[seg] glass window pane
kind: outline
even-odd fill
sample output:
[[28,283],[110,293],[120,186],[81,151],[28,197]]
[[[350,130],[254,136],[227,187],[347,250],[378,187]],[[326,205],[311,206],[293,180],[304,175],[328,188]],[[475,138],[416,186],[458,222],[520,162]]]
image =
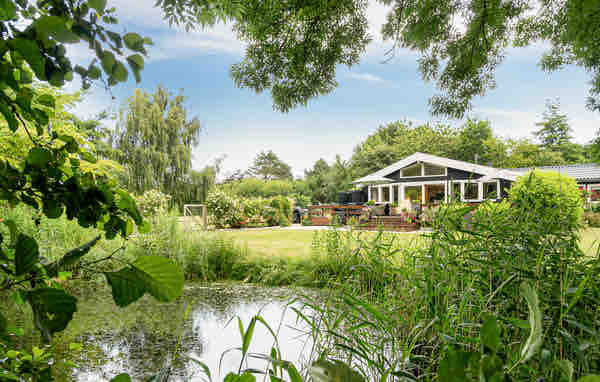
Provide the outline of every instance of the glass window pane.
[[477,183],[469,183],[465,184],[465,194],[464,196],[465,200],[474,200],[478,199],[478,188],[479,184]]
[[484,187],[483,194],[484,199],[497,199],[498,197],[497,183],[495,182],[490,182],[488,183],[484,183]]
[[416,164],[409,167],[402,169],[402,176],[405,177],[410,177],[421,176],[421,164]]
[[382,200],[379,202],[389,202],[390,198],[390,191],[388,186],[384,186],[383,188],[382,186]]
[[378,188],[373,186],[371,188],[371,200],[376,201],[377,203],[378,199]]
[[441,175],[445,175],[445,169],[442,167],[436,166],[429,164],[424,164],[424,175],[427,176]]
[[393,188],[393,193],[394,199],[393,201],[399,205],[401,201],[400,198],[400,190],[398,185],[394,185]]
[[405,198],[410,200],[413,203],[421,203],[422,201],[422,190],[421,186],[408,186],[406,187],[405,188]]

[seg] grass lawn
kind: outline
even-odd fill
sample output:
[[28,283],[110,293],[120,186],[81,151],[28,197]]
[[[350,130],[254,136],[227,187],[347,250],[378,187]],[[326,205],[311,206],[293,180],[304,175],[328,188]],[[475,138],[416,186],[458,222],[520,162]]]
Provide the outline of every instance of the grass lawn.
[[598,246],[600,243],[600,228],[588,228],[581,231],[580,247],[588,256],[592,256],[596,255],[598,250]]
[[[269,229],[263,229],[259,230],[233,231],[220,232],[217,234],[227,238],[234,239],[237,244],[247,246],[250,256],[269,257],[281,256],[284,257],[293,257],[310,256],[312,253],[311,247],[314,231],[308,230],[291,230]],[[581,237],[580,244],[582,249],[588,256],[592,256],[596,254],[600,240],[600,228],[589,228],[581,231]],[[402,245],[410,245],[421,238],[421,234],[402,234],[397,234],[398,242]],[[361,235],[369,237],[375,236],[375,232],[362,232]]]
[[[259,230],[231,231],[218,232],[220,235],[226,238],[232,238],[238,244],[247,246],[250,256],[257,256],[274,257],[272,256],[291,257],[309,256],[313,253],[311,248],[313,237],[315,231],[309,230],[291,230],[269,229],[261,229]],[[401,233],[396,235],[401,245],[409,245],[413,240],[417,240],[420,236],[419,234],[411,234]],[[374,237],[377,232],[362,232],[361,235],[369,237]]]

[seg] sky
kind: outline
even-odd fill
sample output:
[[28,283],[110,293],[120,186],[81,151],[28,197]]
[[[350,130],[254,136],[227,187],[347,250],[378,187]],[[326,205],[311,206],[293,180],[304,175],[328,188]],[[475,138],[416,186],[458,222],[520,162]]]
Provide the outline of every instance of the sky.
[[[109,0],[107,5],[116,7],[119,20],[118,32],[135,32],[153,39],[154,45],[150,48],[141,83],[136,84],[130,75],[130,82],[115,86],[110,93],[100,86],[94,86],[73,111],[81,117],[90,117],[104,110],[118,111],[137,87],[152,93],[159,84],[176,93],[183,89],[189,118],[198,117],[203,128],[199,143],[193,152],[193,167],[199,170],[225,154],[222,177],[238,169],[246,170],[258,153],[264,150],[273,150],[282,160],[290,165],[295,176],[300,176],[321,157],[331,163],[337,153],[345,160],[350,159],[353,148],[383,124],[404,119],[417,123],[436,122],[460,125],[465,121],[434,118],[429,112],[428,99],[437,92],[434,84],[424,82],[417,69],[418,55],[408,50],[397,50],[392,60],[384,61],[391,43],[382,40],[380,32],[388,8],[380,4],[370,4],[368,11],[370,33],[373,38],[359,64],[351,68],[340,66],[337,73],[338,87],[333,93],[310,101],[306,107],[300,107],[285,114],[274,110],[269,92],[258,94],[251,90],[236,87],[229,74],[230,66],[240,61],[244,53],[244,46],[227,25],[219,24],[209,29],[186,32],[181,28],[168,26],[160,10],[152,7],[154,1],[126,0]],[[547,98],[559,98],[562,111],[568,116],[576,143],[585,143],[592,139],[599,128],[600,116],[584,109],[590,76],[582,69],[573,67],[549,74],[542,72],[537,64],[545,47],[533,46],[523,49],[510,48],[496,74],[497,87],[484,96],[474,100],[474,108],[467,116],[490,120],[494,133],[502,137],[532,137],[536,122],[541,120]],[[68,50],[73,62],[88,65],[90,52],[86,47],[76,46]],[[74,81],[67,90],[77,90],[78,84]]]

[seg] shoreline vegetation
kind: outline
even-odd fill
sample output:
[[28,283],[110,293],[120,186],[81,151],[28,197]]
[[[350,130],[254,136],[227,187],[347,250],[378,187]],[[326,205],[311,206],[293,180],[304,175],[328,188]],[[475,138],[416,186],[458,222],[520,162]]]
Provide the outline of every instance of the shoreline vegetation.
[[[367,380],[394,380],[398,376],[410,381],[474,381],[482,371],[487,382],[501,375],[510,376],[509,380],[532,381],[544,376],[545,380],[562,381],[567,367],[572,378],[597,373],[600,369],[599,313],[596,308],[600,290],[592,278],[600,268],[596,235],[600,231],[592,229],[580,230],[577,208],[557,214],[544,203],[527,205],[528,191],[517,186],[510,202],[484,204],[478,208],[460,205],[448,205],[438,218],[432,233],[420,235],[398,235],[393,233],[344,231],[333,228],[319,231],[266,230],[192,233],[183,229],[174,215],[160,214],[151,218],[152,228],[148,234],[133,233],[126,244],[122,239],[102,240],[86,255],[91,262],[121,248],[120,258],[125,261],[142,256],[164,256],[178,264],[188,281],[214,282],[227,280],[271,286],[324,288],[328,296],[324,304],[304,303],[311,313],[297,309],[298,318],[309,325],[317,362],[338,359],[353,368],[343,372],[356,373]],[[40,243],[40,255],[52,260],[65,249],[85,242],[98,233],[93,229],[85,229],[64,218],[50,219],[39,216],[26,206],[2,210],[3,216],[14,221]],[[240,323],[243,343],[250,341],[248,332],[261,318],[257,316],[248,323]],[[93,274],[118,268],[121,264],[112,259],[98,264]],[[88,270],[83,269],[72,278],[89,278]]]

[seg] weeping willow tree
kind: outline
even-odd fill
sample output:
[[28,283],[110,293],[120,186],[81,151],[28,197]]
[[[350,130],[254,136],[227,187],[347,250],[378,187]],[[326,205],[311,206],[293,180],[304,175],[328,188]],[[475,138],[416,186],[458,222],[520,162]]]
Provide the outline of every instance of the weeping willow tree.
[[167,90],[159,85],[155,93],[151,94],[138,89],[122,109],[113,139],[113,144],[117,152],[117,159],[127,170],[124,182],[129,191],[139,194],[151,189],[157,189],[172,196],[172,201],[180,206],[185,200],[185,190],[190,178],[192,155],[192,147],[197,144],[201,127],[197,117],[189,120],[184,106],[185,98],[182,93],[174,96]]

